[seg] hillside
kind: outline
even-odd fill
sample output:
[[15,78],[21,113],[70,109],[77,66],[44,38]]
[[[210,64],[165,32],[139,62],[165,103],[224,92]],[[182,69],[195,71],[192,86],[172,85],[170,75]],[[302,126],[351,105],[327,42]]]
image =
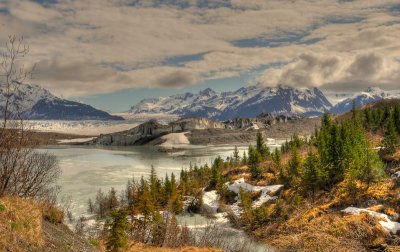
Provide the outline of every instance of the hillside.
[[[60,98],[56,96],[47,90],[39,86],[26,84],[18,84],[18,92],[13,92],[13,93],[10,99],[9,111],[19,111],[25,119],[48,120],[124,120],[123,117],[110,115],[109,113],[99,110],[89,105]],[[4,113],[3,111],[5,106],[6,96],[6,89],[0,85],[0,115]]]
[[89,244],[86,240],[72,232],[68,227],[62,224],[62,213],[55,209],[52,209],[28,199],[23,199],[16,197],[4,197],[0,199],[0,245],[1,251],[46,251],[65,252],[69,251],[84,252],[98,251]]

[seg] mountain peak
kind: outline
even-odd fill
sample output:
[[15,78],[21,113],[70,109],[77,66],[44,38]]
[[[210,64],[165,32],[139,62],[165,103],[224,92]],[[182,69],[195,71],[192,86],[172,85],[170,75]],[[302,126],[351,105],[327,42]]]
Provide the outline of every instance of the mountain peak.
[[216,92],[210,88],[207,88],[199,92],[199,95],[204,96],[211,96],[216,94]]
[[310,88],[299,89],[285,85],[270,87],[259,84],[257,85],[250,85],[231,92],[218,93],[209,88],[189,96],[175,95],[168,97],[155,99],[154,101],[142,101],[131,108],[130,113],[139,114],[147,113],[152,114],[163,113],[174,114],[185,117],[191,116],[204,117],[223,120],[230,119],[237,117],[252,117],[262,113],[285,114],[297,114],[310,115],[321,114],[326,110],[331,108],[331,105],[322,92],[317,92]]
[[370,94],[385,94],[385,91],[378,87],[369,87],[365,90],[363,91]]

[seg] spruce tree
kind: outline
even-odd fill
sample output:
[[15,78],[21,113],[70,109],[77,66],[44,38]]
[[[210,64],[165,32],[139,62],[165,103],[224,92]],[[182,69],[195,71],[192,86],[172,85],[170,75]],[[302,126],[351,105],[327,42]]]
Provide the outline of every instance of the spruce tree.
[[292,186],[296,184],[297,184],[298,181],[300,177],[301,159],[301,158],[296,147],[294,147],[291,153],[290,159],[288,165],[288,175],[289,181]]
[[235,147],[233,155],[234,164],[236,165],[240,164],[239,163],[240,158],[238,149],[236,145],[235,146]]
[[390,116],[385,128],[383,144],[384,144],[385,150],[388,154],[393,154],[396,150],[399,144],[399,136],[398,136],[394,121],[394,117]]
[[302,185],[303,189],[306,194],[311,194],[312,197],[314,197],[315,192],[323,185],[326,175],[322,169],[322,168],[317,155],[316,155],[310,150],[309,149],[307,156],[303,165],[303,170],[304,170],[302,178]]
[[129,227],[127,216],[128,212],[124,210],[117,210],[109,212],[108,217],[112,220],[106,223],[109,228],[109,233],[107,239],[106,245],[107,251],[117,252],[122,251],[126,251],[128,248],[127,235],[127,231]]
[[253,178],[258,178],[260,177],[262,173],[262,169],[260,165],[260,164],[262,160],[261,154],[252,146],[249,146],[249,152],[248,150],[249,155],[248,164],[250,173]]
[[222,182],[221,169],[224,163],[221,157],[219,156],[216,158],[215,159],[211,168],[211,178],[208,186],[208,190],[213,190],[218,189]]
[[260,154],[263,159],[265,159],[269,157],[270,156],[270,152],[268,147],[266,145],[264,141],[264,139],[262,133],[259,131],[257,132],[256,149]]
[[112,211],[117,209],[119,205],[119,202],[116,194],[117,194],[116,190],[112,187],[110,191],[107,199],[108,203],[107,204],[108,210]]

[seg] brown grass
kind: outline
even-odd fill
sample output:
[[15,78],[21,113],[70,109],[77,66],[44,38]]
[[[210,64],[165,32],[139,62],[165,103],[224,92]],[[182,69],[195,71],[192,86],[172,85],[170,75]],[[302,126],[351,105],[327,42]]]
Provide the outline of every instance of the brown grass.
[[173,248],[162,248],[156,247],[140,244],[133,244],[129,250],[129,252],[220,252],[222,251],[217,249],[211,248],[201,248],[193,247]]
[[34,248],[38,248],[42,246],[44,242],[42,236],[42,219],[40,207],[37,204],[30,200],[13,197],[4,197],[0,199],[0,204],[4,206],[2,211],[0,209],[0,248],[6,251],[24,251]]

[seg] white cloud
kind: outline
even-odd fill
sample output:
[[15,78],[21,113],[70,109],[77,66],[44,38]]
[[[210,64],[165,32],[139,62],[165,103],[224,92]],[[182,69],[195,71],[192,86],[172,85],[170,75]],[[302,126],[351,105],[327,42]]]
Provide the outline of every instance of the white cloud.
[[[288,1],[276,0],[230,0],[231,8],[197,8],[197,1],[181,0],[188,8],[179,8],[164,1],[154,0],[139,1],[135,6],[125,6],[132,1],[118,0],[109,1],[101,0],[67,0],[44,7],[31,1],[13,0],[0,3],[0,8],[8,9],[8,13],[0,13],[0,43],[9,34],[25,35],[31,48],[30,64],[38,63],[42,70],[34,81],[58,93],[62,93],[66,96],[117,91],[125,88],[154,86],[177,87],[192,85],[207,79],[236,76],[262,65],[279,62],[291,62],[283,67],[267,70],[260,78],[264,83],[275,84],[282,82],[292,85],[317,85],[331,88],[344,81],[371,81],[393,85],[398,69],[396,58],[400,57],[400,17],[389,12],[389,7],[399,1],[386,0],[341,2],[330,0],[313,1],[309,0]],[[299,44],[287,42],[273,48],[264,47],[246,48],[235,47],[231,42],[235,40],[257,38],[284,38],[293,33],[308,35],[301,40],[322,39],[314,44]],[[163,64],[168,57],[206,53],[202,59],[185,63],[181,66],[167,66]],[[226,0],[208,1],[212,7],[225,6]],[[348,23],[331,22],[331,20],[349,20]]]

